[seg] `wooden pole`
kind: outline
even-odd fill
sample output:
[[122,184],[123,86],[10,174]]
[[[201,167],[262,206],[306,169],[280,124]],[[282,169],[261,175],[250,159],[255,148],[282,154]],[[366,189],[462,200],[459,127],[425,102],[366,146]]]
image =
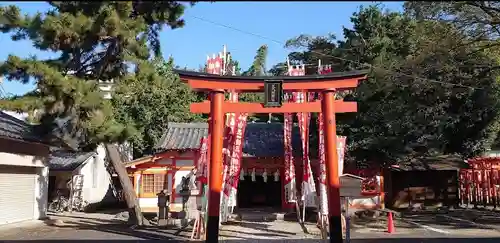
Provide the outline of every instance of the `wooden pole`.
[[112,165],[114,168],[117,175],[122,186],[126,201],[129,214],[129,223],[140,226],[145,225],[150,225],[148,220],[144,218],[134,188],[123,163],[120,158],[117,145],[105,144],[105,148],[106,150]]
[[331,243],[339,243],[343,242],[342,235],[342,223],[340,201],[340,182],[339,177],[336,138],[335,104],[334,106],[335,96],[335,90],[327,90],[323,92],[322,106],[322,110],[324,122],[325,134],[325,159],[327,179],[328,197],[329,228],[329,238]]
[[222,106],[224,99],[224,92],[220,91],[212,91],[211,96],[211,130],[210,157],[208,181],[209,185],[208,208],[208,212],[206,234],[206,242],[218,242],[219,228],[219,224],[220,220],[219,216],[220,210],[220,205],[222,186],[222,159],[223,139],[224,119],[224,115],[222,111]]

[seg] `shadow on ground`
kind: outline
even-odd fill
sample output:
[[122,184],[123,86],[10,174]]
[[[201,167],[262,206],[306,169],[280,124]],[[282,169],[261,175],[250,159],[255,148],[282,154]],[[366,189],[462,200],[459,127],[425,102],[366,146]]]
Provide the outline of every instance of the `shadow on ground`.
[[89,231],[102,232],[119,235],[130,236],[130,237],[148,240],[185,240],[191,232],[189,229],[180,227],[173,227],[159,228],[155,226],[145,227],[133,227],[127,224],[123,220],[117,219],[108,220],[106,219],[90,219],[85,217],[73,215],[64,215],[64,223],[54,224],[50,224],[51,227],[57,227],[55,228],[74,230],[75,232],[82,231]]
[[[350,241],[353,243],[417,243],[488,243],[499,242],[500,238],[463,238],[459,239],[443,238],[421,239],[423,238],[410,238],[398,239],[390,238],[386,239],[380,238],[378,239],[354,239]],[[260,239],[258,240],[246,240],[244,241],[265,242],[269,242],[273,243],[284,242],[290,243],[299,242],[311,243],[316,242],[323,242],[325,241],[310,239],[303,239],[289,240],[291,239],[283,240],[264,240]],[[45,242],[96,242],[96,240],[42,240]],[[100,242],[138,242],[135,240],[97,240]],[[190,242],[187,240],[168,240],[166,241],[175,242]],[[235,240],[225,240],[222,242],[241,242],[242,240],[237,239]],[[149,242],[148,240],[140,242]],[[4,242],[12,242],[10,241],[1,241]]]
[[[160,228],[155,225],[147,227],[132,227],[126,224],[123,220],[117,219],[95,219],[74,215],[62,215],[63,222],[58,224],[50,223],[49,226],[74,232],[96,232],[96,236],[101,232],[116,235],[126,236],[131,238],[149,240],[172,240],[181,242],[189,239],[192,232],[192,226],[188,225],[184,227],[170,226]],[[230,224],[232,226],[239,226],[242,230],[237,230],[226,227],[222,227],[219,233],[220,237],[243,240],[257,236],[258,237],[285,238],[297,235],[296,233],[268,228],[270,226],[263,223],[245,222],[235,222]],[[252,229],[260,232],[244,232],[245,229]],[[72,234],[71,239],[78,239],[78,235]],[[49,236],[47,240],[51,240]],[[99,239],[99,236],[94,237]]]
[[[245,228],[257,230],[267,232],[265,233],[256,233],[252,232],[253,235],[272,236],[277,237],[290,236],[294,236],[298,234],[294,232],[285,231],[281,230],[271,229],[270,230],[269,225],[263,223],[257,222],[228,222],[230,223],[226,223],[226,225],[238,226],[242,228]],[[225,227],[223,227],[219,230],[222,232],[245,233],[229,229],[225,229]]]
[[[44,241],[70,242],[69,239],[75,239],[83,238],[71,232],[77,232],[94,235],[92,241],[116,241],[107,236],[116,235],[126,236],[119,240],[134,242],[138,240],[162,240],[176,242],[188,242],[191,235],[191,227],[178,227],[172,226],[164,228],[159,228],[156,226],[135,228],[125,224],[124,220],[116,219],[106,219],[90,218],[84,215],[64,215],[62,224],[51,225],[51,227],[63,229],[69,237],[57,237],[58,239],[67,239],[69,240],[52,240],[56,237],[46,237]],[[321,240],[313,239],[296,239],[302,237],[302,232],[293,232],[271,228],[268,224],[259,222],[233,222],[231,226],[237,226],[240,228],[226,227],[222,227],[220,231],[220,236],[226,238],[231,238],[231,240],[224,240],[224,242],[238,242],[242,241],[259,242],[322,242]],[[463,212],[456,211],[445,214],[420,214],[416,213],[403,215],[401,220],[396,220],[396,228],[405,228],[412,229],[416,227],[415,225],[404,223],[405,219],[421,224],[430,225],[436,225],[450,229],[492,229],[487,225],[481,225],[468,222],[454,220],[444,217],[447,215],[454,215],[455,213],[463,218]],[[390,236],[378,234],[370,239],[351,239],[352,243],[438,243],[479,243],[500,242],[500,238],[434,238],[426,239],[414,234],[404,238],[399,239],[397,235]],[[386,229],[386,217],[382,217],[353,220],[355,227],[351,228],[354,230],[358,227],[365,227]],[[277,240],[257,239],[251,238],[278,238]],[[488,218],[494,219],[495,214],[488,214]],[[72,240],[71,241],[86,242],[89,240]],[[488,213],[483,213],[479,218],[483,217]],[[473,215],[470,211],[466,213]],[[102,236],[98,232],[103,232]],[[31,238],[34,240],[39,238]],[[247,229],[252,229],[247,232]]]
[[421,224],[431,225],[435,225],[450,229],[482,229],[500,231],[500,213],[492,211],[485,211],[470,209],[458,209],[444,212],[408,212],[403,214],[402,219],[407,220]]

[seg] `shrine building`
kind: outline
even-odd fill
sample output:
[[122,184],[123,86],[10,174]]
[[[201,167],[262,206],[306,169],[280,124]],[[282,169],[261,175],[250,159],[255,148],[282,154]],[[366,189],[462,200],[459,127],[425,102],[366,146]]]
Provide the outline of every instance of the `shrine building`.
[[[157,193],[166,188],[171,193],[170,210],[174,212],[182,211],[183,198],[177,194],[181,189],[182,178],[192,176],[192,171],[196,166],[200,140],[208,135],[208,123],[169,123],[167,131],[155,147],[155,154],[126,163],[127,170],[132,181],[143,212],[157,212]],[[283,178],[284,172],[284,132],[282,123],[255,123],[249,122],[245,130],[242,165],[243,180],[240,179],[238,193],[237,204],[239,208],[270,207],[282,210],[293,208],[293,204],[287,203],[285,199]],[[292,141],[296,174],[302,174],[301,141],[298,126],[294,125],[292,132]],[[318,173],[318,164],[315,149],[311,149],[310,159],[313,173]],[[300,193],[301,177],[297,177],[297,189]],[[311,148],[318,147],[311,144]]]

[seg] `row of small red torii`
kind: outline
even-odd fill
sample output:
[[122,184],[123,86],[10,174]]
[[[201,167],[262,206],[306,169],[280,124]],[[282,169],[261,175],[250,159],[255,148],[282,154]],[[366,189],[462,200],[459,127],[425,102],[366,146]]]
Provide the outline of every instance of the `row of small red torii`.
[[[222,222],[227,221],[229,214],[236,205],[236,196],[240,175],[243,138],[248,114],[244,113],[228,113],[226,119],[226,127],[224,137],[224,152],[223,163],[224,167],[223,176],[224,182],[220,208]],[[320,207],[320,213],[324,216],[328,215],[325,163],[323,137],[323,124],[322,113],[318,114],[319,140],[319,184],[319,191],[317,193],[309,158],[309,131],[310,113],[300,112],[297,115],[302,144],[303,158],[302,190],[300,199],[303,203],[303,207]],[[291,140],[293,121],[292,113],[284,113],[285,176],[284,180],[286,201],[293,204],[297,203],[296,186],[296,180]],[[234,74],[234,67],[229,67],[225,61],[230,59],[230,55],[225,52],[211,58],[207,56],[207,73],[221,75]],[[200,148],[200,155],[198,161],[199,180],[206,184],[207,162],[210,138],[202,138]],[[292,92],[291,96],[285,93],[285,101],[299,103],[316,100],[316,93]],[[338,136],[337,141],[338,146],[339,172],[343,171],[343,160],[346,141],[346,137]],[[305,65],[288,65],[288,76],[305,76]],[[333,71],[331,65],[324,65],[318,64],[318,74],[327,74]],[[230,92],[229,102],[238,102],[238,92]],[[319,93],[317,99],[321,100],[321,96]],[[319,198],[319,205],[315,199]]]
[[500,157],[484,157],[480,158],[471,159],[467,161],[471,168],[467,169],[460,169],[459,180],[460,202],[464,205],[472,205],[476,206],[480,205],[487,206],[495,206],[500,205]]

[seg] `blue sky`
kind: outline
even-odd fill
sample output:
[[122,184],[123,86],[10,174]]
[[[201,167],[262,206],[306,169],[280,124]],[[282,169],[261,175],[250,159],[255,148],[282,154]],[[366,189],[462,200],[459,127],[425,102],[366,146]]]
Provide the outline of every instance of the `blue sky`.
[[[266,37],[283,42],[300,34],[323,35],[334,33],[338,38],[342,38],[342,26],[351,27],[350,18],[353,12],[357,11],[360,5],[368,5],[376,2],[315,2],[311,1],[295,2],[239,2],[218,2],[214,3],[202,2],[186,10],[184,18],[187,25],[183,28],[174,30],[166,29],[161,34],[162,51],[165,56],[172,55],[177,65],[195,68],[204,63],[208,54],[217,53],[222,50],[222,45],[227,45],[228,49],[232,54],[234,59],[238,60],[244,70],[250,65],[257,49],[262,45],[266,44],[270,48],[267,63],[269,67],[278,62],[283,61],[289,51],[285,49],[281,45],[269,40],[243,33],[198,19],[200,18]],[[41,52],[35,49],[29,41],[13,42],[8,34],[0,34],[0,61],[5,60],[10,53],[24,58],[34,54],[40,58],[46,58],[55,54]],[[0,5],[14,4],[20,7],[23,12],[28,14],[47,10],[49,6],[44,2],[4,2]],[[33,85],[25,85],[15,82],[4,81],[3,86],[7,93],[16,94],[22,94],[33,89]],[[401,11],[403,2],[384,2],[383,4],[388,10]]]

